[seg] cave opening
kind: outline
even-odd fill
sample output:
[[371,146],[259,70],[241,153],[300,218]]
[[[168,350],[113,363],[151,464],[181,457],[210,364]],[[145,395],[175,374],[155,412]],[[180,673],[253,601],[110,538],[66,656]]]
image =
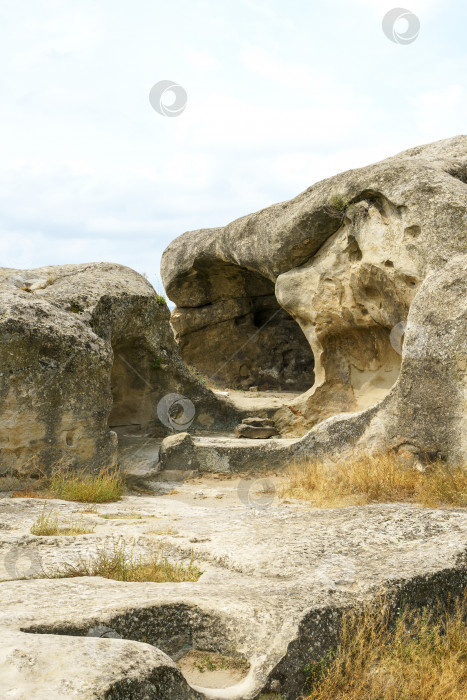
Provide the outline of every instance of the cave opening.
[[225,261],[211,260],[204,263],[199,260],[186,285],[187,293],[178,302],[172,317],[172,324],[185,362],[206,378],[206,382],[233,389],[248,389],[254,386],[263,391],[279,391],[304,392],[314,384],[314,357],[309,344],[301,328],[287,311],[280,306],[276,298],[274,282],[255,271]]
[[141,434],[154,425],[154,390],[151,382],[149,357],[145,347],[137,340],[126,339],[124,342],[120,342],[113,346],[114,359],[111,374],[112,405],[108,420],[109,428],[121,435],[126,434]]

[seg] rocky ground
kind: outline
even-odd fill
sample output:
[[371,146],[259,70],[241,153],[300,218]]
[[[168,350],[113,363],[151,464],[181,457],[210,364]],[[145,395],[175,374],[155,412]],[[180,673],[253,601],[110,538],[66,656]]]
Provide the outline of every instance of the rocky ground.
[[[153,492],[129,493],[121,502],[94,506],[51,500],[47,504],[64,518],[73,514],[95,528],[89,535],[45,537],[30,535],[30,527],[44,509],[43,499],[1,498],[2,525],[0,532],[0,587],[1,609],[0,696],[7,698],[238,698],[277,697],[298,698],[305,678],[304,664],[323,655],[335,644],[341,610],[373,597],[383,587],[394,600],[423,604],[460,591],[466,584],[467,513],[457,509],[433,510],[401,504],[335,509],[316,509],[280,498],[281,475],[205,475],[182,482],[153,484]],[[94,553],[100,547],[111,548],[118,537],[134,545],[136,551],[147,552],[162,547],[173,558],[194,558],[203,573],[197,582],[169,583],[126,583],[95,577],[52,579],[43,577],[63,564]],[[208,661],[220,653],[224,662]]]

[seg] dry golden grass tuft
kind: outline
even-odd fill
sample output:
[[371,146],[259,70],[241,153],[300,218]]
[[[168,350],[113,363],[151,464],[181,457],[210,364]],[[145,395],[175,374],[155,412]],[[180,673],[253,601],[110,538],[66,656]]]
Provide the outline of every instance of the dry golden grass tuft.
[[91,503],[100,503],[117,501],[121,499],[124,491],[124,484],[118,469],[105,468],[96,473],[90,472],[85,470],[75,471],[59,466],[52,472],[48,486],[50,494],[56,498],[73,501]]
[[194,564],[193,555],[189,561],[170,561],[162,548],[145,556],[135,553],[135,543],[128,543],[118,537],[109,549],[105,548],[100,548],[94,557],[85,558],[81,557],[74,563],[69,563],[54,571],[45,573],[50,578],[63,578],[87,576],[99,576],[119,581],[134,582],[170,582],[197,581],[203,572]]
[[113,468],[104,468],[96,473],[85,470],[76,471],[59,463],[52,471],[50,476],[41,475],[36,481],[35,488],[26,487],[20,490],[13,492],[12,497],[35,498],[53,498],[86,503],[101,503],[119,501],[124,493],[124,483],[119,471]]
[[422,471],[410,466],[402,464],[394,453],[372,454],[357,454],[350,459],[334,465],[329,465],[309,459],[291,464],[286,473],[286,482],[282,490],[282,496],[310,500],[315,506],[330,507],[353,505],[363,505],[371,503],[404,502],[418,503],[428,507],[450,506],[455,507],[467,507],[467,468],[449,466],[440,462],[430,464]]
[[58,514],[51,510],[47,510],[47,504],[45,504],[42,512],[30,529],[31,534],[39,536],[52,536],[56,535],[67,536],[71,536],[83,534],[89,534],[94,532],[95,527],[84,522],[83,518],[78,520],[72,517],[64,521],[61,520]]
[[465,622],[467,615],[467,595],[455,605],[453,612],[445,613],[439,605],[435,610],[413,611],[405,609],[394,624],[390,624],[386,605],[381,601],[380,605],[357,612],[350,612],[344,615],[341,642],[335,653],[320,662],[308,665],[310,694],[306,700],[464,700],[467,696],[467,629]]

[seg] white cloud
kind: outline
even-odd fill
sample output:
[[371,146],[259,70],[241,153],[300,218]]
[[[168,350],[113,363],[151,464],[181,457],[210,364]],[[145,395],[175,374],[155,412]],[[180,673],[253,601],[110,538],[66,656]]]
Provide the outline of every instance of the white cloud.
[[465,116],[467,112],[467,91],[461,85],[455,84],[440,90],[434,90],[418,93],[413,100],[417,125],[425,138],[434,140],[463,133],[465,133]]
[[[236,4],[202,0],[179,0],[173,4],[111,2],[36,0],[5,0],[0,8],[0,222],[0,265],[24,267],[102,259],[114,260],[148,273],[157,269],[161,252],[172,238],[187,229],[224,224],[238,216],[297,194],[315,181],[351,167],[359,167],[421,142],[461,132],[467,84],[462,33],[451,41],[458,54],[452,58],[441,43],[417,41],[409,52],[383,39],[379,16],[395,2],[333,0],[323,4],[276,0],[242,0]],[[149,105],[148,90],[160,79],[177,79],[189,93],[186,112],[174,120],[159,116]],[[435,27],[451,38],[451,26],[463,26],[451,8],[443,14],[441,0],[411,1],[408,8],[427,17],[439,14]]]

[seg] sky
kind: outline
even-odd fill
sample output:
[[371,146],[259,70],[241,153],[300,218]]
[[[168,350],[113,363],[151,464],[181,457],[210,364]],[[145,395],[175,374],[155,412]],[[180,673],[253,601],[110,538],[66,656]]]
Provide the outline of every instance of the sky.
[[[146,274],[160,292],[160,255],[171,240],[187,230],[223,225],[238,217],[292,197],[323,178],[388,157],[413,146],[467,132],[467,3],[463,0],[409,0],[402,7],[417,16],[420,26],[418,37],[405,45],[390,40],[383,31],[383,16],[397,5],[394,0],[170,0],[99,0],[0,0],[0,266],[25,269],[54,264],[108,261],[124,264]],[[150,106],[150,88],[164,80],[180,85],[187,94],[186,107],[179,116],[165,117]],[[401,18],[392,26],[399,34],[408,28],[407,19]],[[167,107],[175,96],[169,92],[161,98]]]

